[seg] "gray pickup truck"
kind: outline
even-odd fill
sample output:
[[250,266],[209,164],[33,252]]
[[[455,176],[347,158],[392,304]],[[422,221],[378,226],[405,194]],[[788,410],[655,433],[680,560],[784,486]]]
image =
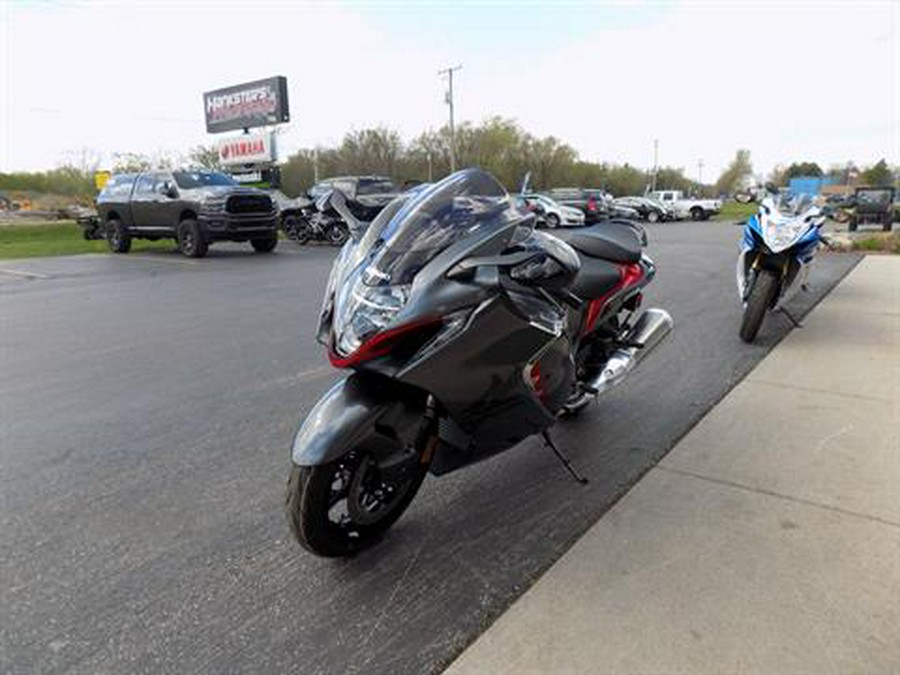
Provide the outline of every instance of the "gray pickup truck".
[[130,250],[132,239],[138,238],[154,240],[165,238],[175,239],[181,252],[188,257],[203,258],[212,242],[219,241],[250,242],[255,251],[265,253],[273,251],[277,245],[278,209],[271,197],[263,191],[241,186],[226,174],[203,170],[153,171],[134,174],[119,174],[112,177],[97,198],[97,208],[100,224],[105,230],[108,243],[112,252],[125,253]]

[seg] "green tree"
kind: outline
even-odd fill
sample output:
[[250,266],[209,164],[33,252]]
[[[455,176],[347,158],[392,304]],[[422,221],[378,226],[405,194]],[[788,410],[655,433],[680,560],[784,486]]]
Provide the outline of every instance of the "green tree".
[[217,169],[221,168],[219,152],[217,146],[211,146],[198,145],[190,150],[188,157],[193,164],[210,169]]
[[658,170],[657,175],[657,189],[664,190],[680,190],[686,193],[693,193],[697,191],[696,183],[684,175],[684,170],[681,168],[666,167]]
[[750,159],[750,151],[746,149],[739,149],[736,153],[735,157],[729,165],[719,177],[715,184],[715,190],[716,194],[732,194],[741,181],[745,180],[747,176],[752,175],[752,165]]
[[355,174],[374,174],[393,175],[398,161],[404,149],[402,141],[398,132],[382,127],[354,131],[346,134],[339,149],[343,169],[348,173]]
[[792,178],[803,177],[821,177],[825,175],[820,166],[814,162],[801,162],[799,163],[792,163],[785,171],[783,179],[786,185]]
[[861,177],[863,183],[870,186],[885,187],[891,186],[894,182],[894,177],[893,173],[888,166],[884,158],[879,161],[879,162],[862,172]]

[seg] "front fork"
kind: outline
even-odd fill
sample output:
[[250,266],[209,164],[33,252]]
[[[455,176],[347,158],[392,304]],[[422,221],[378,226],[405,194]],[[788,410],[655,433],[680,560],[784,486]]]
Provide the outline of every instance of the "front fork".
[[778,284],[778,292],[771,309],[779,309],[795,295],[798,290],[804,286],[808,272],[808,265],[798,263],[798,268],[792,272],[791,265],[793,259],[789,256],[781,256],[781,260],[766,260],[766,254],[758,249],[745,249],[739,255],[736,272],[738,292],[741,302],[745,307],[759,273],[765,267],[777,274]]

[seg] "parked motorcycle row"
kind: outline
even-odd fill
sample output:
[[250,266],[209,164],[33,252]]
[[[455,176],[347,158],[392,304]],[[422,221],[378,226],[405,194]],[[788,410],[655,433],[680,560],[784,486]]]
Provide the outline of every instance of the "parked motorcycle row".
[[[427,473],[442,476],[512,448],[528,437],[540,436],[577,481],[586,482],[555,445],[549,433],[556,423],[575,416],[626,378],[672,332],[673,320],[663,308],[642,309],[643,292],[655,277],[656,267],[645,251],[647,233],[634,221],[613,219],[596,225],[545,231],[534,228],[536,218],[491,175],[478,169],[464,169],[434,184],[420,185],[397,195],[369,222],[351,210],[352,200],[338,188],[317,197],[316,213],[333,214],[345,223],[347,236],[327,282],[316,335],[332,366],[351,371],[320,398],[295,435],[285,510],[294,538],[311,553],[331,557],[352,555],[374,544],[410,504]],[[739,336],[748,342],[755,337],[766,311],[780,308],[804,282],[808,267],[821,241],[822,213],[808,202],[772,193],[745,229],[738,265],[738,288],[745,310]]]
[[[276,197],[280,208],[282,229],[287,237],[299,244],[321,242],[341,247],[350,236],[347,222],[326,203],[320,202],[319,198],[334,186],[346,195],[348,207],[359,217],[365,218],[365,210],[372,217],[401,191],[386,177],[371,176],[330,179],[317,184],[303,197],[291,200],[279,193]],[[614,198],[603,191],[564,188],[552,190],[548,193],[524,192],[514,196],[517,206],[534,214],[534,226],[541,229],[554,229],[558,227],[578,227],[617,218],[645,220],[652,223],[676,219],[675,213],[659,201],[646,197],[628,197]],[[372,185],[378,187],[377,195],[371,192]]]

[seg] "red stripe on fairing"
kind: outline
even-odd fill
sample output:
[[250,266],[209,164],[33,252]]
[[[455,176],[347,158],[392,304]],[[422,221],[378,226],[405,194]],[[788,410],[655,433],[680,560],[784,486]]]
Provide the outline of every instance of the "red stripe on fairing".
[[598,320],[612,297],[624,290],[631,288],[641,281],[644,275],[644,270],[642,266],[636,263],[624,265],[619,265],[620,280],[612,289],[600,297],[590,300],[582,334],[586,335],[595,329]]
[[328,351],[328,357],[332,366],[339,368],[348,368],[384,355],[388,354],[399,339],[422,330],[436,327],[442,323],[442,319],[438,317],[426,317],[376,334],[363,343],[356,351],[346,357],[339,356],[333,346]]

